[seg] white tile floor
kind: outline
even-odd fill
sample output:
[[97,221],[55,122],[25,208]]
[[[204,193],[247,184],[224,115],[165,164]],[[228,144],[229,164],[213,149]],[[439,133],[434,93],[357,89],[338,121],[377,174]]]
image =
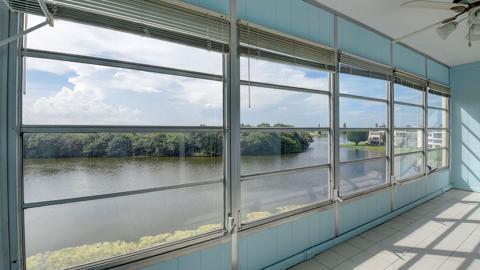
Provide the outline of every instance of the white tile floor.
[[310,260],[293,267],[294,270],[359,269],[369,270],[374,269],[424,269],[480,269],[480,193],[475,193],[457,190],[451,190],[377,227],[321,253]]

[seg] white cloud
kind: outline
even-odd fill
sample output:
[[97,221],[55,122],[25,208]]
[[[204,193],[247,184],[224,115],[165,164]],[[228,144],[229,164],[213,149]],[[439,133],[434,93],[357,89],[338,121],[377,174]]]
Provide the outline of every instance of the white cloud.
[[[29,48],[101,57],[171,67],[199,71],[209,73],[221,74],[222,70],[222,58],[221,54],[201,49],[192,48],[187,46],[112,30],[64,21],[56,21],[55,27],[45,27],[35,31],[28,35],[27,40],[27,47]],[[32,26],[43,21],[43,18],[30,15],[28,19],[29,26]],[[57,73],[60,71],[47,68],[49,67],[34,66],[39,69]]]
[[[74,63],[68,63],[68,72],[74,74],[68,77],[68,82],[74,86],[65,85],[65,78],[53,76],[58,79],[54,85],[40,83],[41,79],[27,79],[27,86],[30,82],[36,88],[27,90],[27,94],[24,98],[24,123],[29,124],[99,124],[118,125],[122,124],[139,125],[145,124],[152,125],[160,124],[179,125],[217,124],[222,122],[214,116],[208,115],[208,111],[222,108],[222,83],[218,82],[138,71],[96,66]],[[152,111],[146,112],[136,93],[141,94],[152,95],[149,101],[159,105]],[[48,67],[50,60],[30,59],[28,65],[39,66],[44,62]],[[123,106],[115,105],[118,100],[122,100]],[[178,113],[169,114],[174,108]],[[64,87],[54,89],[60,84]],[[46,95],[45,91],[52,94]]]
[[[241,76],[242,80],[248,80],[248,70],[250,67],[250,80],[254,81],[270,83],[281,85],[295,86],[299,87],[323,90],[329,90],[328,77],[318,77],[321,75],[327,75],[322,71],[295,66],[252,58],[248,61],[248,57],[241,57]],[[315,73],[316,76],[307,76],[307,72]]]
[[[28,59],[28,69],[48,72],[57,75],[68,75],[68,82],[74,86],[66,85],[60,89],[48,89],[50,95],[33,98],[27,93],[24,117],[28,122],[41,123],[52,122],[66,124],[78,123],[87,124],[95,123],[112,124],[155,124],[172,123],[176,124],[221,123],[219,112],[223,106],[221,82],[202,80],[137,71],[48,60]],[[181,45],[110,30],[61,21],[57,21],[54,28],[43,28],[30,34],[28,38],[28,47],[38,49],[102,57],[221,74],[222,70],[222,58],[220,54]],[[268,91],[252,87],[252,105],[253,109],[262,108],[262,115],[251,115],[256,118],[269,118],[269,114],[284,111],[287,116],[289,109],[296,118],[311,116],[317,119],[319,113],[328,113],[328,103],[318,102],[318,96],[295,92],[278,90]],[[308,76],[306,68],[250,59],[251,80],[316,89],[328,90],[328,77]],[[136,94],[150,94],[157,104],[155,111],[150,111],[134,98]],[[29,15],[29,24],[35,24],[44,19]],[[246,91],[242,91],[242,108],[248,105]],[[246,79],[245,59],[242,58],[242,79]],[[122,106],[116,104],[115,97],[123,95]],[[303,119],[308,122],[317,123],[316,119]]]
[[69,124],[91,124],[92,122],[101,123],[108,123],[114,125],[118,125],[138,121],[142,113],[140,110],[130,109],[120,106],[109,105],[103,101],[101,96],[96,92],[77,87],[73,89],[63,87],[59,92],[52,96],[39,98],[33,102],[32,106],[25,108],[24,115],[24,124],[51,124],[51,123],[68,125]]

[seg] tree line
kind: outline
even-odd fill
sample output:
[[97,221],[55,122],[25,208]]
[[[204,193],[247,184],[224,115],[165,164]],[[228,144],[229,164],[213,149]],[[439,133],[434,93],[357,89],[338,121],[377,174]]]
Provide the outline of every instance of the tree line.
[[[24,158],[29,159],[59,158],[94,157],[127,157],[131,156],[148,157],[165,157],[194,156],[213,157],[222,155],[223,147],[223,137],[221,132],[205,132],[167,133],[153,132],[151,133],[90,133],[86,134],[78,133],[47,133],[25,134],[23,148]],[[313,140],[312,135],[307,132],[275,132],[258,131],[254,132],[241,132],[241,153],[247,155],[266,155],[296,153],[306,151]],[[256,127],[271,127],[267,124],[261,124]],[[289,127],[281,124],[277,124],[272,127]]]

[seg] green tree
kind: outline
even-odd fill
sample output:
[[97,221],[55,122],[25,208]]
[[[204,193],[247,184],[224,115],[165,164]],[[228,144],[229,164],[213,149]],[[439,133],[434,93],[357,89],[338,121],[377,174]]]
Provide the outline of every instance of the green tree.
[[[203,156],[207,157],[221,156],[223,151],[223,134],[219,132],[165,133],[155,132],[151,133],[102,133],[80,134],[75,133],[65,134],[50,134],[44,133],[24,135],[24,157],[28,159],[37,158],[59,158],[82,157],[115,157],[138,156],[165,157],[186,156]],[[244,132],[241,136],[241,149],[243,154],[252,155],[274,155],[290,153],[299,153],[307,150],[313,139],[309,132],[269,132],[257,131],[255,132]],[[271,124],[263,123],[256,127],[272,128]],[[292,127],[284,124],[276,124],[272,127]]]
[[108,143],[108,145],[106,149],[106,152],[107,156],[112,157],[122,157],[131,156],[133,152],[132,149],[132,144],[128,136],[124,135],[117,135],[119,136],[114,136]]
[[87,142],[84,143],[82,151],[82,156],[89,157],[104,157],[107,155],[106,150],[108,146],[109,141],[111,140],[113,136],[109,134],[94,134],[96,135],[92,135],[91,139]]
[[368,131],[348,131],[347,133],[347,137],[348,141],[354,142],[357,147],[359,142],[367,141],[368,139]]

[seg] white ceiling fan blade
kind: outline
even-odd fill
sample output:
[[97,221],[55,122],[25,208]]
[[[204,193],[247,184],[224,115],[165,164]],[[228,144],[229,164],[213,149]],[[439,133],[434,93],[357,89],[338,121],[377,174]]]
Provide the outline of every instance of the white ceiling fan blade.
[[428,30],[435,27],[443,24],[443,22],[438,22],[434,24],[429,25],[413,32],[409,33],[394,40],[393,39],[393,43],[396,43],[407,38],[420,33]]
[[425,0],[415,0],[413,1],[409,1],[402,4],[401,3],[401,7],[418,8],[436,9],[445,10],[452,10],[456,8],[464,8],[468,7],[468,5],[459,3],[454,3],[444,2]]
[[456,20],[456,19],[458,15],[443,20],[427,26],[413,32],[409,33],[394,40],[393,39],[393,43],[395,43],[400,42],[400,41],[405,39],[423,32],[438,26],[442,25],[446,23],[452,22],[456,22],[457,24],[467,19],[468,18],[459,19],[461,20]]

